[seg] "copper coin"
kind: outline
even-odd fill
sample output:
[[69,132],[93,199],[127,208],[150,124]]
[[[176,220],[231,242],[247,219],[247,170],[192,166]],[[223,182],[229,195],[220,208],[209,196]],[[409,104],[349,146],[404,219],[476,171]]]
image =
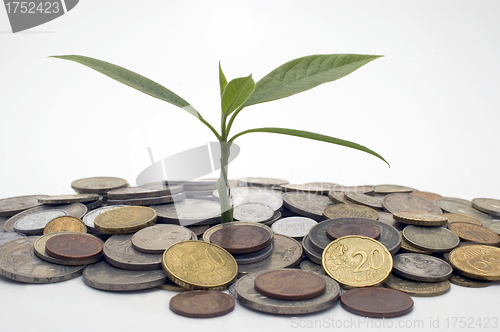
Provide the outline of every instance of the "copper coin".
[[78,234],[72,233],[70,234],[62,234],[54,236],[47,240],[45,247],[46,253],[53,257],[64,260],[71,260],[90,259],[101,255],[103,248],[102,241],[89,234]]
[[198,290],[194,291],[189,291],[178,294],[171,298],[169,305],[170,309],[176,314],[188,317],[197,318],[208,318],[221,316],[233,311],[235,304],[234,298],[227,294],[217,291]]
[[371,238],[376,239],[380,238],[380,230],[376,225],[365,219],[346,218],[336,220],[329,225],[326,230],[327,235],[330,239],[334,240],[344,236],[351,235],[360,235]]
[[461,222],[455,222],[448,225],[448,229],[458,235],[460,239],[486,245],[492,245],[496,246],[500,244],[500,236],[491,230],[481,226],[469,223]]
[[448,224],[454,223],[457,222],[462,222],[469,223],[481,226],[483,224],[479,220],[473,217],[467,215],[454,213],[444,213],[443,216],[444,217],[448,219]]
[[357,288],[346,291],[341,297],[341,304],[344,309],[354,314],[366,317],[381,318],[388,318],[401,316],[410,312],[413,307],[413,299],[408,295],[399,291],[378,287],[367,287],[365,288]]
[[326,289],[326,282],[324,278],[312,272],[295,269],[282,269],[268,272],[261,274],[255,279],[254,286],[256,291],[261,294],[270,298],[281,300],[305,300],[315,298],[323,294]]
[[219,246],[227,250],[228,252],[236,254],[253,252],[266,247],[272,240],[271,234],[265,229],[261,227],[248,225],[240,225],[238,226],[221,228],[213,233],[210,237],[210,242]]

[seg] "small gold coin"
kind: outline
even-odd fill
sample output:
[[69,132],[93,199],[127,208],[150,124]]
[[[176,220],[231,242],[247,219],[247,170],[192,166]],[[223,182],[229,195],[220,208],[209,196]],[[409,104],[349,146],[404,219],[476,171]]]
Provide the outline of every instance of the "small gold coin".
[[345,218],[364,218],[377,220],[379,217],[378,212],[371,208],[365,206],[352,204],[334,204],[326,207],[323,211],[323,216],[328,219]]
[[439,226],[446,225],[449,220],[441,215],[431,213],[411,211],[398,211],[393,214],[394,219],[400,222],[407,224],[423,226]]
[[471,278],[476,279],[495,281],[500,280],[500,248],[484,245],[470,245],[456,248],[450,253],[449,258],[450,264],[464,275]]
[[46,225],[43,231],[44,236],[46,234],[64,231],[70,231],[75,232],[86,233],[87,229],[86,225],[80,219],[70,216],[61,216],[53,219]]
[[327,274],[338,282],[344,285],[354,287],[363,287],[375,285],[385,280],[388,276],[392,269],[393,263],[392,257],[386,247],[376,240],[367,237],[356,235],[352,235],[340,238],[330,243],[325,249],[322,256],[322,264],[324,269]]
[[155,210],[148,207],[140,206],[128,206],[126,207],[120,207],[102,212],[94,220],[95,229],[103,233],[110,234],[122,234],[133,233],[141,229],[155,224],[157,217]]
[[172,245],[163,253],[162,266],[164,271],[169,278],[179,286],[193,290],[223,290],[235,279],[238,273],[238,267],[236,262],[232,255],[224,249],[211,243],[200,241],[182,241]]
[[464,222],[473,224],[481,226],[483,224],[479,220],[470,216],[462,214],[450,213],[445,213],[441,216],[448,218],[448,224],[451,224],[457,222]]

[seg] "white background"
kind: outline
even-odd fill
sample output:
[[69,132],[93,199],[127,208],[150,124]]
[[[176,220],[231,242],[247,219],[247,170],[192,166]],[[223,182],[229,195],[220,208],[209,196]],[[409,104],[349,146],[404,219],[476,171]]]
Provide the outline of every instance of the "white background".
[[[214,140],[213,134],[191,115],[171,105],[137,92],[79,64],[47,57],[51,55],[80,54],[112,62],[157,81],[187,100],[212,124],[219,124],[218,60],[228,79],[252,74],[256,81],[285,61],[311,54],[344,53],[379,54],[386,57],[373,61],[347,77],[289,98],[243,109],[233,128],[233,134],[254,127],[285,127],[307,130],[353,141],[373,149],[387,159],[392,168],[370,155],[339,146],[270,134],[250,134],[237,139],[242,151],[230,167],[229,177],[260,176],[283,178],[293,183],[328,181],[347,185],[393,183],[455,197],[470,199],[477,197],[499,198],[498,155],[500,109],[500,3],[496,1],[148,1],[86,0],[60,18],[24,32],[12,34],[5,10],[0,7],[0,198],[32,194],[70,194],[72,180],[90,176],[119,176],[134,184],[137,174],[151,163],[146,147],[151,147],[156,160]],[[238,304],[234,312],[222,318],[199,321],[176,316],[168,310],[169,292],[157,290],[133,294],[115,294],[88,289],[80,278],[59,284],[41,286],[17,284],[0,278],[2,326],[25,330],[61,331],[76,330],[169,330],[191,328],[223,331],[236,330],[296,330],[290,318],[259,314]],[[478,290],[453,287],[450,293],[436,298],[415,298],[415,309],[411,314],[391,321],[415,326],[412,320],[423,320],[428,331],[429,319],[440,318],[440,330],[451,329],[452,317],[498,318],[499,286]],[[339,306],[304,319],[359,319]]]

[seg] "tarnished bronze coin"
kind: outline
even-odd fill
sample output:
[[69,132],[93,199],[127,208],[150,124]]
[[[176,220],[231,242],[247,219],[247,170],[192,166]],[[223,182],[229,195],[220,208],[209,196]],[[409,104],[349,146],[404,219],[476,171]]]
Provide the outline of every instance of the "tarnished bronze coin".
[[195,318],[208,318],[221,316],[233,311],[235,304],[234,298],[229,295],[218,291],[198,290],[196,291],[191,291],[180,293],[171,298],[169,305],[171,310],[178,315]]
[[326,230],[326,234],[330,239],[334,240],[344,236],[351,235],[360,235],[371,238],[376,239],[380,238],[380,231],[378,227],[374,224],[365,219],[347,218],[336,220],[329,225]]
[[411,194],[407,194],[397,193],[395,194],[390,194],[385,197],[383,201],[383,205],[384,209],[391,213],[406,211],[424,212],[438,214],[442,214],[442,210],[436,205],[432,202],[424,198]]
[[296,269],[283,269],[266,272],[259,275],[255,280],[254,286],[256,291],[261,294],[270,298],[281,300],[302,300],[311,299],[319,296],[325,292],[326,288],[326,283],[324,278],[315,273]]
[[44,236],[46,234],[58,232],[63,231],[70,231],[83,233],[87,233],[87,228],[83,221],[77,218],[70,216],[61,216],[53,219],[46,225],[43,231]]
[[414,225],[425,226],[438,226],[447,225],[448,219],[439,214],[429,213],[425,212],[405,211],[398,211],[393,214],[394,219],[402,223]]
[[473,279],[459,274],[454,272],[450,278],[449,281],[454,284],[462,287],[475,288],[481,288],[491,286],[493,283],[493,281]]
[[467,215],[455,213],[445,213],[442,215],[448,219],[448,224],[449,224],[457,222],[464,222],[481,226],[482,225],[481,221],[473,217]]
[[446,280],[438,282],[422,282],[398,278],[392,274],[384,281],[385,286],[389,288],[403,292],[411,296],[424,297],[429,297],[438,296],[447,293],[450,289],[450,281]]
[[364,218],[378,220],[378,213],[374,209],[364,206],[352,204],[337,204],[335,205],[331,205],[326,207],[323,211],[323,216],[328,219],[347,218]]
[[128,206],[124,207],[118,207],[114,209],[104,211],[95,217],[94,221],[94,225],[97,230],[103,233],[110,234],[121,234],[134,233],[141,229],[155,224],[157,217],[156,212],[152,208],[141,206]]
[[45,249],[46,253],[53,257],[64,260],[85,260],[97,257],[102,254],[103,246],[102,241],[89,234],[64,233],[52,237],[48,239],[45,245]]
[[104,194],[111,190],[120,188],[125,187],[128,185],[127,181],[123,179],[114,177],[92,177],[88,178],[84,178],[76,180],[71,183],[72,188],[79,193]]
[[499,246],[500,242],[500,236],[496,233],[491,230],[481,226],[468,223],[460,222],[456,222],[449,225],[448,228],[449,229],[456,234],[457,234],[460,239],[473,242],[480,244]]
[[381,318],[386,318],[402,316],[410,312],[413,307],[413,301],[410,296],[402,292],[396,290],[378,287],[371,287],[367,288],[357,288],[346,291],[341,297],[341,304],[344,309],[354,314],[366,317]]
[[213,233],[210,237],[210,242],[215,244],[225,249],[229,252],[233,254],[249,253],[250,252],[256,251],[265,247],[272,241],[272,237],[268,230],[261,227],[250,225],[239,225],[237,226],[221,228]]

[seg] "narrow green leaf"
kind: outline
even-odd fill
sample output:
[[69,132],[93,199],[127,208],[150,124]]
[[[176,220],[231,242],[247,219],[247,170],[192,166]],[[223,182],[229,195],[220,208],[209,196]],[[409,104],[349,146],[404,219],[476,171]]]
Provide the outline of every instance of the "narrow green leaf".
[[220,62],[219,63],[219,74],[220,92],[220,96],[222,96],[225,89],[227,85],[227,81],[225,76],[222,70]]
[[202,117],[189,103],[173,92],[159,84],[143,76],[122,67],[103,61],[85,56],[73,55],[65,55],[63,56],[52,56],[50,57],[74,61],[97,71],[115,80],[151,96],[167,102],[183,109],[198,118]]
[[286,63],[275,69],[259,81],[257,83],[253,94],[244,105],[244,107],[287,97],[313,88],[324,83],[336,80],[347,75],[371,61],[382,56],[372,55],[350,54],[330,54],[328,55],[313,55],[295,59]]
[[251,75],[247,77],[243,77],[231,80],[227,85],[221,98],[221,109],[223,114],[228,115],[232,112],[240,107],[252,94],[255,88],[255,83]]
[[238,137],[245,134],[258,132],[271,133],[281,134],[299,137],[306,138],[314,140],[326,142],[343,146],[351,148],[365,152],[373,155],[384,161],[390,167],[389,163],[381,156],[375,152],[363,146],[356,143],[320,134],[305,131],[283,128],[256,128],[241,132],[232,137],[228,142],[232,142]]

